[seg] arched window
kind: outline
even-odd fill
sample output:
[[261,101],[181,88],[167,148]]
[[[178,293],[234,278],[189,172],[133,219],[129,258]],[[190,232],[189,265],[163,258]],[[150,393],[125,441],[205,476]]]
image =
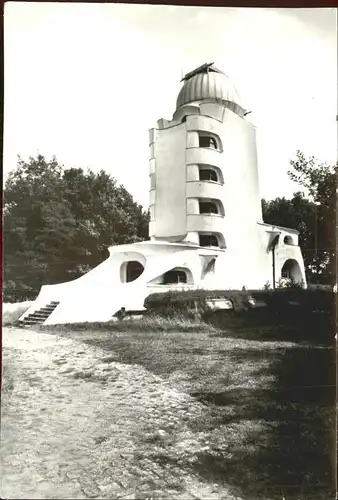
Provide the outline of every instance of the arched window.
[[215,202],[207,201],[200,201],[199,204],[199,208],[200,214],[218,214],[219,212],[218,208]]
[[214,149],[220,151],[222,151],[220,138],[214,134],[204,132],[200,132],[198,133],[199,139],[199,147],[202,148],[207,148]]
[[298,262],[294,259],[288,259],[284,264],[281,270],[281,277],[287,279],[291,279],[298,283],[302,282],[302,273]]
[[217,172],[211,169],[204,169],[200,168],[199,171],[199,180],[202,181],[208,181],[219,182],[217,174]]
[[291,278],[292,263],[290,266],[290,261],[288,262],[286,262],[282,268],[281,273],[282,278]]
[[170,284],[187,283],[187,275],[185,271],[176,269],[171,269],[173,270],[167,271],[164,275],[163,280],[163,284]]
[[200,136],[199,139],[199,147],[201,148],[205,148],[218,149],[216,140],[214,137],[204,136]]
[[200,246],[207,247],[219,247],[219,242],[217,236],[212,234],[200,234],[199,237],[199,242]]
[[151,174],[150,177],[150,190],[152,190],[156,188],[156,179],[155,174]]
[[124,268],[125,278],[123,281],[128,283],[129,282],[135,281],[143,272],[144,271],[144,267],[140,262],[136,261],[129,261],[122,264],[123,268]]
[[290,236],[285,236],[283,242],[284,240],[284,244],[287,245],[293,245],[293,238]]

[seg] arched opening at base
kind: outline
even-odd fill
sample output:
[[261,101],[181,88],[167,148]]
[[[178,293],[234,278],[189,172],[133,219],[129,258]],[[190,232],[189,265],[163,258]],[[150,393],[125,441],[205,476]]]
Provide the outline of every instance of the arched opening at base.
[[140,277],[144,270],[144,267],[140,262],[136,261],[127,261],[122,264],[121,269],[121,281],[124,283],[128,283],[134,281]]
[[163,284],[170,284],[187,283],[188,279],[185,270],[177,269],[173,269],[166,272],[163,277]]
[[158,285],[172,285],[189,284],[187,285],[193,284],[193,276],[191,271],[187,268],[181,268],[177,267],[169,270],[162,275],[152,281],[153,284]]
[[283,279],[287,279],[291,280],[296,283],[301,283],[303,280],[303,278],[300,266],[298,262],[294,259],[288,259],[284,264],[281,270],[281,276]]

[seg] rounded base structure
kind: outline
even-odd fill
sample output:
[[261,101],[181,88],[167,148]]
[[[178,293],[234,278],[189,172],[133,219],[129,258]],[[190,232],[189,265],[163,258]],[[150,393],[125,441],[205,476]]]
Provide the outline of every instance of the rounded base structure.
[[[112,320],[119,311],[132,312],[144,312],[144,301],[149,294],[171,291],[179,291],[192,289],[223,290],[262,289],[267,282],[272,282],[274,271],[276,280],[286,277],[294,277],[296,281],[305,283],[304,267],[299,247],[275,248],[274,268],[271,262],[271,253],[263,247],[259,256],[248,248],[241,253],[213,247],[204,247],[191,243],[174,243],[162,241],[145,241],[139,243],[110,247],[110,257],[97,267],[78,279],[67,283],[43,286],[38,297],[27,312],[19,319],[27,324],[41,323],[45,325],[92,322],[107,322]],[[257,226],[261,232],[266,228]]]

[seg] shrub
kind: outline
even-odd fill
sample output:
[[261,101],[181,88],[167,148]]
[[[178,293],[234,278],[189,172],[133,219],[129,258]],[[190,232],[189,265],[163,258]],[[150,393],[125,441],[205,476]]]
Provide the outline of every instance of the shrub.
[[26,302],[14,303],[3,303],[2,308],[2,322],[3,326],[10,326],[15,324],[22,315],[28,310],[32,303],[33,302],[27,301]]
[[155,313],[164,316],[171,316],[181,314],[191,318],[202,317],[212,312],[207,302],[211,299],[216,298],[228,300],[232,303],[234,311],[238,312],[246,310],[250,307],[250,296],[247,291],[221,290],[188,290],[186,291],[171,291],[163,293],[157,293],[151,294],[145,299],[144,306],[149,314]]
[[290,289],[303,289],[305,286],[303,281],[301,282],[297,282],[292,278],[280,278],[276,285],[277,290],[278,289],[282,289],[286,288]]

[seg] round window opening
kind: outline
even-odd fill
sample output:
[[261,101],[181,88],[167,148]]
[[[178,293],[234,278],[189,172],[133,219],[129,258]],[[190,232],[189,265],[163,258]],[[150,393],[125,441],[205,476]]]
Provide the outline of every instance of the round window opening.
[[291,236],[285,236],[284,239],[284,244],[289,245],[293,245],[293,240]]
[[124,276],[122,281],[126,282],[126,283],[134,281],[140,277],[144,270],[144,267],[140,262],[136,261],[127,261],[129,262],[125,262],[122,266]]

